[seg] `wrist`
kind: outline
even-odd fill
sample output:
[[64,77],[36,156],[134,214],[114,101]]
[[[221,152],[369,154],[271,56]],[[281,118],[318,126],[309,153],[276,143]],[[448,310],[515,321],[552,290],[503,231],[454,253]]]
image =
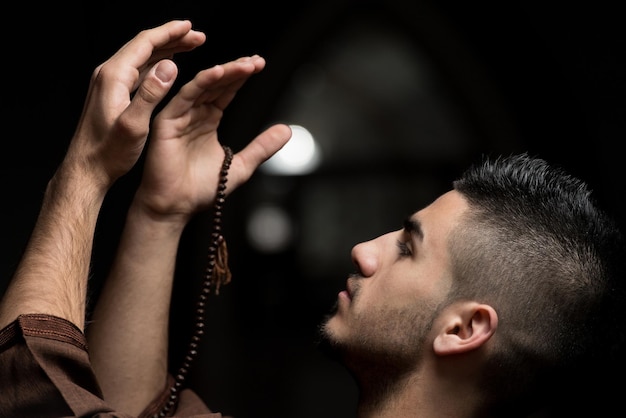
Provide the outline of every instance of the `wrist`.
[[146,205],[138,199],[134,198],[130,206],[127,215],[127,225],[141,225],[144,229],[152,231],[153,234],[171,236],[180,236],[192,215],[187,213],[173,212],[170,213],[157,211]]
[[94,207],[99,209],[111,185],[109,182],[103,180],[95,173],[93,169],[85,168],[78,164],[73,164],[66,159],[63,161],[47,184],[46,195],[53,199],[55,196],[74,197],[79,197],[78,204],[87,206],[85,208]]

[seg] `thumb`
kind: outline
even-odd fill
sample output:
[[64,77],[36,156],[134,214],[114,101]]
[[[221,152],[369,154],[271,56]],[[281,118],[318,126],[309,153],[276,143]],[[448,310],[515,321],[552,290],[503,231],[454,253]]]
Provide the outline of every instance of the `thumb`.
[[255,138],[234,156],[231,167],[231,174],[229,174],[229,180],[228,187],[231,191],[248,180],[259,166],[276,153],[288,142],[291,137],[292,133],[291,129],[288,125],[280,123],[269,127]]
[[172,60],[162,60],[152,67],[141,82],[127,110],[131,115],[131,117],[137,120],[150,120],[153,111],[160,102],[167,94],[173,85],[179,70]]
[[163,83],[169,84],[171,87],[171,81],[173,81],[177,74],[177,68],[173,61],[169,60],[162,60],[154,66],[154,73],[157,78]]

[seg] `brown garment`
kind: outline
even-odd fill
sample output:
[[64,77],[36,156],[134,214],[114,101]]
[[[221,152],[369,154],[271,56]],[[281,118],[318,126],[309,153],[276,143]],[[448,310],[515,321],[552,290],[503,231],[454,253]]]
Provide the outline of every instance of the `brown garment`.
[[[132,418],[127,414],[116,412],[102,399],[102,393],[90,364],[85,336],[75,325],[64,319],[44,314],[30,314],[20,316],[12,323],[0,331],[0,417],[15,418],[54,418],[65,417]],[[215,418],[225,418],[219,413],[212,413],[198,396],[190,388],[180,392],[177,409],[174,413],[174,417]],[[172,379],[170,375],[170,381],[165,382],[163,391],[139,417],[150,417],[162,407],[168,399]]]

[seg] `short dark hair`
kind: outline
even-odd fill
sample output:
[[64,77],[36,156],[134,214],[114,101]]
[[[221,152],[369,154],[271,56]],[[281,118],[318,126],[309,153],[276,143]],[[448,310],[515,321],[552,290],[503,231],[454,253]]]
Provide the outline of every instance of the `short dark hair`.
[[455,278],[450,300],[472,299],[491,304],[499,314],[499,327],[496,333],[494,356],[488,361],[485,376],[485,387],[495,400],[512,400],[519,398],[530,408],[534,399],[550,398],[562,389],[549,389],[540,384],[568,383],[571,376],[564,382],[559,378],[593,368],[593,362],[614,354],[613,350],[623,344],[623,317],[615,317],[623,305],[624,239],[615,222],[596,203],[589,188],[584,182],[542,159],[524,153],[505,157],[487,158],[467,170],[453,183],[454,189],[463,195],[470,208],[450,241],[453,270]]

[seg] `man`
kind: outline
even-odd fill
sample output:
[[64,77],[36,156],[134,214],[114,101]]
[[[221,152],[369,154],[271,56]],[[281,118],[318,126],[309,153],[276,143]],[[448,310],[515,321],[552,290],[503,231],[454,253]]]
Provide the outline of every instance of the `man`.
[[[336,313],[322,326],[325,337],[354,376],[360,388],[359,417],[389,417],[396,416],[445,417],[525,416],[540,411],[551,416],[582,416],[586,403],[576,400],[576,392],[587,398],[604,381],[586,381],[604,356],[605,364],[615,368],[607,356],[612,348],[622,343],[624,332],[622,320],[624,258],[622,237],[613,223],[594,206],[585,184],[541,160],[522,155],[486,161],[466,171],[454,184],[454,188],[406,220],[403,229],[353,247],[352,256],[358,272],[348,279],[346,290],[339,294]],[[596,417],[606,405],[592,405]],[[570,407],[558,398],[563,394]],[[601,370],[595,377],[604,377]]]
[[[264,68],[263,58],[253,56],[202,71],[176,93],[150,123],[151,114],[170,89],[177,72],[170,56],[200,46],[206,39],[186,21],[174,21],[140,33],[94,72],[85,108],[67,154],[49,184],[35,229],[17,272],[0,305],[0,379],[7,384],[0,405],[1,416],[145,416],[162,415],[216,417],[192,391],[184,389],[184,374],[167,376],[168,313],[178,244],[183,228],[195,213],[219,205],[224,189],[230,193],[249,178],[257,167],[284,145],[291,135],[288,126],[274,125],[233,156],[218,141],[217,130],[222,113],[246,79]],[[326,341],[353,374],[360,388],[359,417],[411,417],[520,416],[549,409],[552,405],[544,396],[550,383],[562,383],[599,354],[608,353],[608,328],[616,338],[621,331],[611,319],[623,262],[621,238],[616,228],[592,203],[584,184],[538,160],[524,155],[484,162],[466,173],[449,192],[407,219],[403,229],[353,247],[353,257],[357,270],[338,297],[337,310],[321,327]],[[85,331],[85,300],[93,231],[102,200],[112,184],[135,164],[150,132],[142,180],[131,204],[116,256],[89,325]],[[214,248],[223,243],[218,229],[215,233]]]

